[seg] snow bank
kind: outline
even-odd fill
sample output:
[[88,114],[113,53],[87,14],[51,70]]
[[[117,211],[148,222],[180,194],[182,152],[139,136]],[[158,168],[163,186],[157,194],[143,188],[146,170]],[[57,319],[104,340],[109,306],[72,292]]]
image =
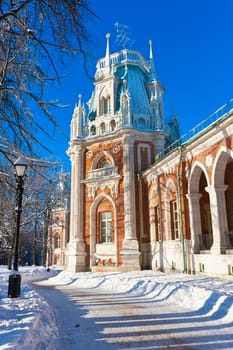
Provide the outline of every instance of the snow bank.
[[139,297],[146,302],[151,300],[163,303],[177,305],[177,310],[181,305],[185,310],[190,309],[198,314],[207,316],[214,320],[232,324],[233,320],[233,286],[231,278],[225,279],[209,277],[204,275],[196,276],[175,273],[167,274],[159,272],[149,271],[140,271],[124,273],[111,272],[107,273],[70,273],[65,271],[59,272],[53,269],[48,272],[45,268],[27,267],[21,269],[22,280],[21,297],[13,299],[7,297],[7,292],[9,272],[5,267],[0,267],[0,350],[10,349],[31,350],[53,349],[53,343],[58,333],[55,316],[53,311],[46,301],[34,291],[28,282],[48,279],[43,285],[63,286],[68,289],[91,289],[104,291],[115,294],[120,293]]
[[109,292],[116,293],[130,293],[135,294],[146,299],[153,299],[157,301],[165,301],[194,311],[201,309],[203,313],[209,316],[222,317],[232,320],[233,314],[233,285],[231,279],[214,278],[207,276],[178,274],[174,273],[168,274],[147,270],[149,271],[142,271],[123,273],[112,272],[106,273],[92,273],[90,272],[73,274],[65,271],[56,276],[49,279],[48,283],[58,285],[66,285],[72,288],[91,288],[95,289],[100,288]]
[[43,279],[50,275],[55,275],[56,271],[52,270],[49,275],[46,269],[41,267],[26,267],[20,271],[22,277],[21,294],[19,298],[8,298],[8,287],[9,271],[4,267],[0,267],[0,313],[1,317],[0,322],[0,350],[6,349],[33,350],[40,350],[47,348],[48,344],[52,344],[57,335],[57,331],[56,322],[53,311],[44,299],[41,297],[29,286],[25,282]]

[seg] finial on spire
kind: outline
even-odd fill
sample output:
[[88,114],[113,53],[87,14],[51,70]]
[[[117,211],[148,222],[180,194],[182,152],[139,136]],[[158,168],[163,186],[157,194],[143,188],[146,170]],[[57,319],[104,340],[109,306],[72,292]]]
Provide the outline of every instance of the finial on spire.
[[81,102],[82,96],[80,93],[78,96],[78,107],[81,107]]
[[152,40],[149,40],[150,49],[150,53],[149,58],[152,59],[153,59],[152,45]]

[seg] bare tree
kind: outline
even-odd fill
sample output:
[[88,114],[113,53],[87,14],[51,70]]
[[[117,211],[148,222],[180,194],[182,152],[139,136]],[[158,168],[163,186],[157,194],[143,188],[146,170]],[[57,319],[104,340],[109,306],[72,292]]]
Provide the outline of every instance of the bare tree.
[[47,168],[47,164],[45,162],[37,172],[29,170],[29,173],[25,182],[24,200],[23,223],[23,233],[22,237],[24,240],[21,245],[21,254],[23,257],[24,251],[28,250],[28,245],[33,249],[32,256],[33,264],[46,264],[47,249],[48,243],[48,233],[51,216],[52,211],[60,200],[58,171],[58,168],[54,166]]
[[38,144],[49,151],[36,135],[38,131],[49,135],[50,133],[44,126],[44,120],[38,120],[36,116],[39,110],[50,125],[57,128],[57,123],[51,107],[59,107],[58,101],[46,101],[44,94],[46,86],[52,81],[60,79],[58,68],[58,62],[63,62],[65,54],[82,54],[85,63],[88,55],[85,48],[90,40],[86,28],[87,21],[96,17],[89,7],[89,2],[85,0],[80,1],[74,0],[58,0],[54,1],[44,0],[1,0],[0,5],[0,133],[0,152],[5,156],[9,155],[11,149],[8,145],[9,140],[15,146],[26,153],[33,153],[33,143]]
[[4,262],[10,264],[11,259],[13,255],[14,238],[15,228],[15,187],[13,181],[13,173],[9,163],[5,160],[4,162],[0,162],[0,255]]
[[[51,214],[54,209],[63,205],[65,200],[69,195],[69,190],[66,194],[61,186],[61,178],[62,172],[58,172],[58,168],[53,163],[48,169],[47,162],[45,162],[35,169],[28,168],[24,183],[24,191],[21,216],[20,229],[19,254],[20,261],[23,263],[27,262],[37,265],[41,264],[46,265],[46,261],[49,238],[49,226],[51,222]],[[0,172],[0,261],[8,264],[8,268],[11,269],[14,248],[16,228],[16,188],[15,184],[14,171],[7,161],[0,164],[0,170],[5,167],[4,172]]]

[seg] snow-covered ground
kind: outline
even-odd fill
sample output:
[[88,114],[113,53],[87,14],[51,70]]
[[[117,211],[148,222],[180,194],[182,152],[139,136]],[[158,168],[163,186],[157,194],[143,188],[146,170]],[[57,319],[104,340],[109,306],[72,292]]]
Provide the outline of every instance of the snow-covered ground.
[[[233,280],[229,275],[229,278],[215,278],[203,275],[194,276],[174,273],[168,274],[151,271],[142,271],[123,273],[81,273],[73,274],[64,271],[60,272],[55,269],[48,271],[42,267],[21,267],[20,272],[22,276],[21,294],[20,298],[8,298],[8,284],[9,272],[5,266],[0,266],[0,349],[19,349],[27,350],[52,349],[52,345],[57,336],[59,331],[57,327],[54,310],[48,304],[30,285],[30,281],[50,278],[45,284],[56,286],[65,286],[66,290],[83,289],[92,289],[98,292],[121,293],[125,295],[142,297],[146,300],[164,301],[168,305],[173,305],[179,310],[196,310],[196,316],[199,310],[215,322],[215,343],[222,343],[212,349],[233,349],[232,335],[233,327]],[[222,340],[222,331],[224,333],[226,346]],[[153,347],[143,347],[143,349],[156,349]],[[196,349],[199,347],[187,347],[187,349]]]
[[[0,266],[0,349],[26,349],[30,350],[38,348],[38,349],[46,349],[46,342],[52,341],[53,337],[56,337],[56,325],[53,310],[48,305],[43,298],[38,295],[28,284],[29,282],[50,277],[56,273],[55,269],[48,272],[44,267],[22,267],[18,269],[22,277],[21,290],[21,296],[17,298],[8,298],[8,287],[9,275],[10,273],[5,266]],[[37,344],[42,344],[42,346],[38,347]]]

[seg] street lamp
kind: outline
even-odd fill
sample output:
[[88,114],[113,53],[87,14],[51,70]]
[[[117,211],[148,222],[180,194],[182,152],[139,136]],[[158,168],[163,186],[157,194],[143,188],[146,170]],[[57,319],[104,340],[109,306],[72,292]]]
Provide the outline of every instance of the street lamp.
[[8,297],[14,298],[20,296],[21,275],[18,272],[18,261],[19,239],[20,219],[22,208],[22,198],[25,173],[27,168],[27,162],[23,157],[19,157],[14,164],[16,176],[16,206],[15,210],[17,214],[16,219],[16,233],[14,243],[14,254],[13,269],[13,273],[9,276]]
[[50,264],[50,243],[48,239],[47,248],[47,270],[49,273],[50,270],[50,266],[49,268]]

